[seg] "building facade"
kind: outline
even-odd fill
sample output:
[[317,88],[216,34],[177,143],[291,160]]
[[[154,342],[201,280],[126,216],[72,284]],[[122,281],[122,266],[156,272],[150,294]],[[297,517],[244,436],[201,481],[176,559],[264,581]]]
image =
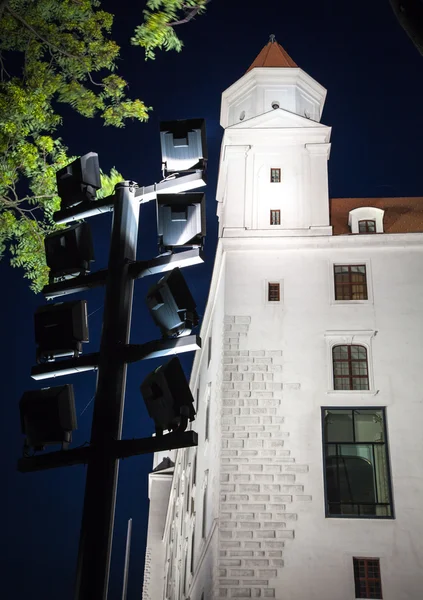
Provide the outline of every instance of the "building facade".
[[239,598],[274,598],[280,600],[351,600],[358,598],[393,600],[418,600],[423,590],[423,435],[423,396],[421,378],[423,354],[423,198],[329,199],[327,167],[331,129],[320,122],[326,90],[297,66],[278,43],[272,38],[244,76],[222,94],[221,124],[224,129],[217,194],[219,238],[208,303],[201,330],[203,349],[196,354],[190,379],[198,416],[192,426],[199,434],[199,447],[156,455],[150,479],[150,509],[143,600],[207,600]]

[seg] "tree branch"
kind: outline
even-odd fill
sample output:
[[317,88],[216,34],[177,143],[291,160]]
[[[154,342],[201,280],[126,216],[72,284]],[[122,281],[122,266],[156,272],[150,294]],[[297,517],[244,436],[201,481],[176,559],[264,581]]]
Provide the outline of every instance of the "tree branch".
[[0,19],[8,2],[8,0],[0,0]]
[[75,59],[79,59],[80,57],[71,54],[67,52],[63,49],[50,42],[40,34],[28,23],[18,14],[13,11],[6,2],[5,7],[10,14],[17,20],[19,21],[28,29],[39,39],[50,47],[55,49],[64,55],[69,58]]
[[174,27],[183,24],[187,23],[193,19],[194,19],[201,9],[212,0],[205,0],[204,4],[200,6],[194,7],[191,11],[186,14],[186,17],[180,20],[171,22],[166,25],[169,27]]

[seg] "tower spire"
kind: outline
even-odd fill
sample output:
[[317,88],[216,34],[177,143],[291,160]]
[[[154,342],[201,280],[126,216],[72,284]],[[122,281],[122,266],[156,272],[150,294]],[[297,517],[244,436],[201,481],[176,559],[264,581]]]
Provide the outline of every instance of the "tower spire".
[[263,48],[251,65],[247,71],[248,72],[254,68],[259,67],[263,68],[274,67],[285,68],[289,67],[293,68],[297,68],[298,66],[280,44],[276,40],[275,34],[270,34],[268,43]]

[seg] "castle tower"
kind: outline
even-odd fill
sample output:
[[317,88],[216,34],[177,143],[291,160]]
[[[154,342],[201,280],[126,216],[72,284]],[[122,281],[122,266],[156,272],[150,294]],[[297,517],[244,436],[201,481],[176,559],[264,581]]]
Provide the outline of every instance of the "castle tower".
[[201,600],[267,598],[282,600],[351,600],[355,598],[394,600],[419,599],[423,585],[423,470],[421,465],[423,401],[421,380],[423,313],[423,198],[332,199],[329,203],[327,165],[330,147],[330,128],[320,123],[326,90],[298,66],[272,36],[244,76],[222,94],[221,124],[224,129],[217,194],[219,237],[208,302],[201,331],[203,349],[195,355],[190,384],[197,403],[197,418],[193,425],[199,436],[199,448],[156,455],[150,482],[150,511],[143,600]]

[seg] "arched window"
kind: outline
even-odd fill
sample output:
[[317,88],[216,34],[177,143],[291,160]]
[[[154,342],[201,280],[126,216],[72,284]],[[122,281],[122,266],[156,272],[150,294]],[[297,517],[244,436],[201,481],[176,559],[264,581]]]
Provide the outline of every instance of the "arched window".
[[358,225],[359,231],[357,231],[361,234],[372,234],[376,233],[376,221],[367,219],[366,220],[362,220],[358,221]]
[[352,234],[367,233],[384,233],[383,224],[384,210],[376,207],[359,207],[349,211],[349,217],[348,222]]
[[365,346],[359,345],[337,345],[332,348],[333,368],[333,374],[334,390],[369,390],[369,378],[368,371],[367,350]]

